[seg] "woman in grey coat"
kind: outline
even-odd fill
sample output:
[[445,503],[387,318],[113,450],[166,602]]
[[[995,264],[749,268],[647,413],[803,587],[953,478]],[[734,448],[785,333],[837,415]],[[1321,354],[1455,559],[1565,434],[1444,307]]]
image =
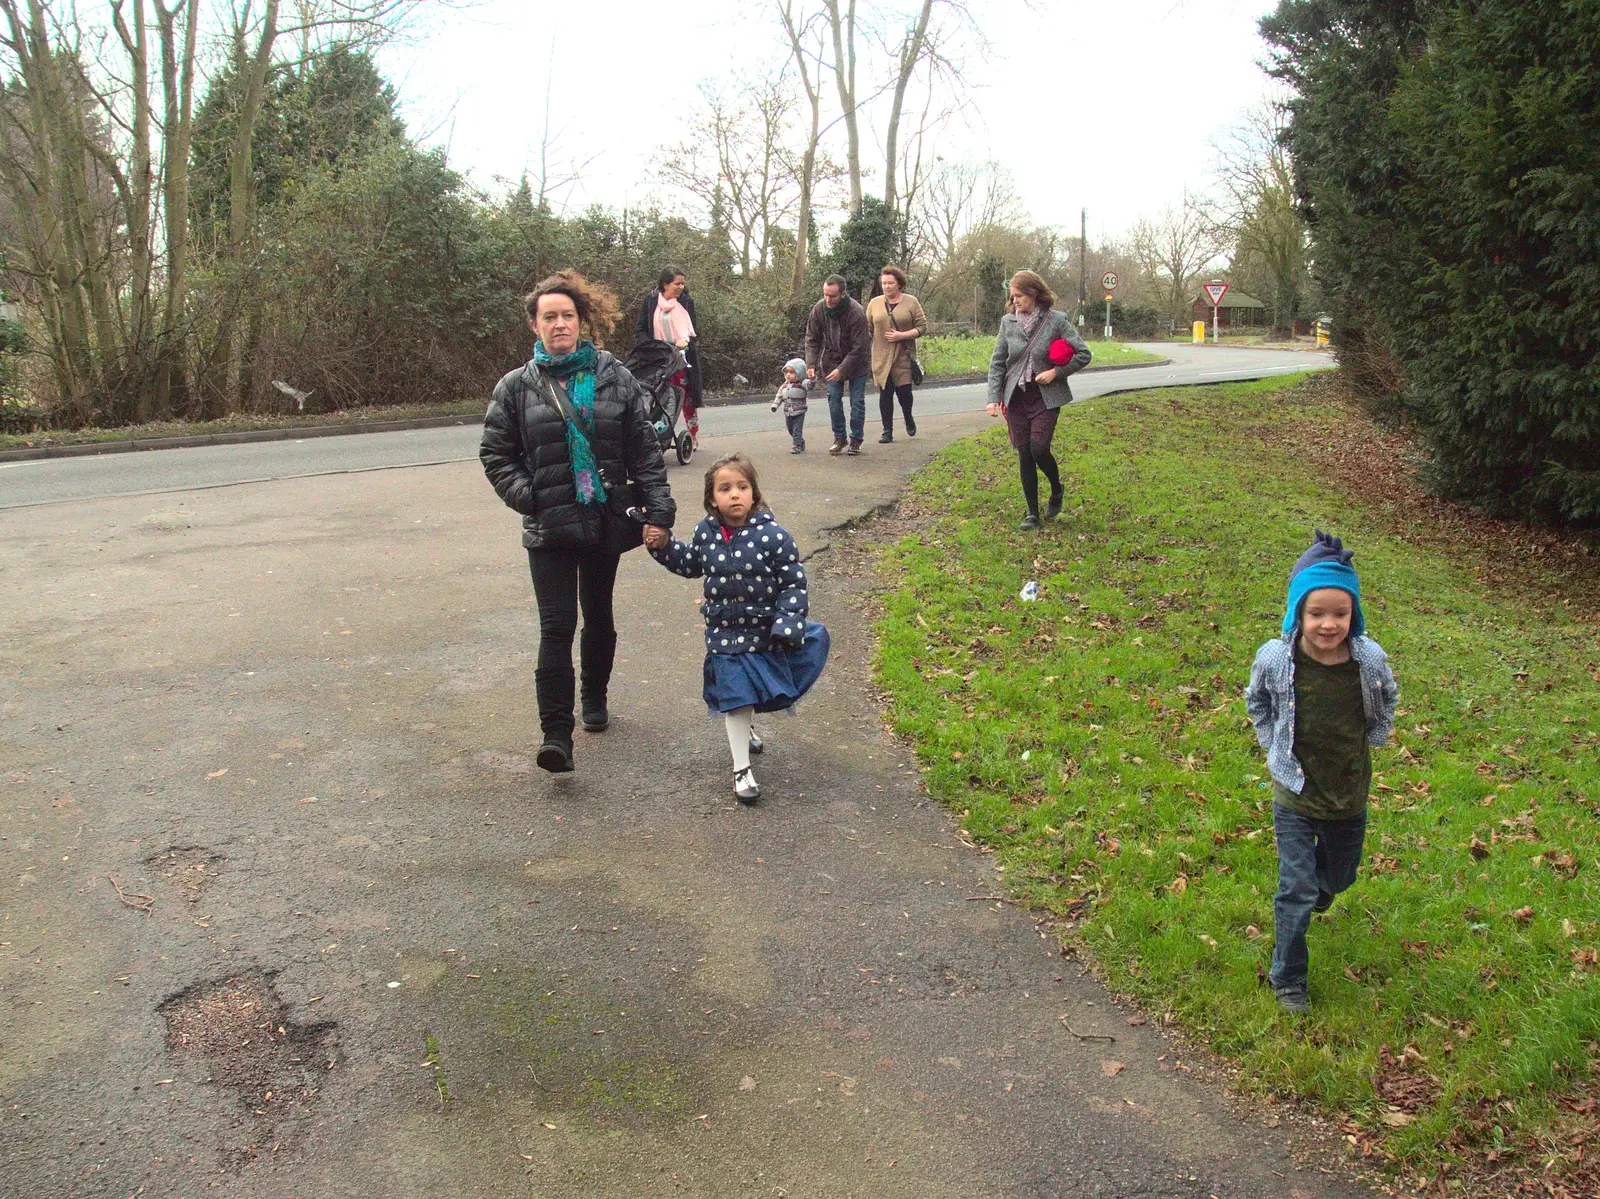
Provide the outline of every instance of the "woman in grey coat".
[[1011,445],[1018,453],[1022,486],[1028,510],[1019,527],[1026,530],[1039,527],[1038,472],[1042,471],[1051,487],[1045,518],[1058,516],[1064,497],[1059,468],[1050,449],[1060,408],[1073,400],[1067,377],[1088,365],[1092,355],[1086,343],[1064,315],[1054,309],[1055,295],[1042,278],[1032,270],[1020,270],[1010,279],[1008,312],[1002,317],[988,375],[987,411],[991,417],[1005,416]]

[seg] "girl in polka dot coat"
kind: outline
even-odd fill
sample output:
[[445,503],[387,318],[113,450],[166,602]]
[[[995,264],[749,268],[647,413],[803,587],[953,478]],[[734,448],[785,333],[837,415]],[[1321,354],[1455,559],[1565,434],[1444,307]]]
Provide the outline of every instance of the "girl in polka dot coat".
[[724,715],[733,759],[735,796],[748,804],[760,797],[749,757],[764,748],[753,730],[753,713],[787,710],[817,682],[830,647],[826,628],[808,619],[807,577],[795,542],[766,509],[753,464],[741,453],[721,458],[707,470],[704,501],[707,514],[686,544],[660,530],[646,530],[650,554],[670,571],[687,578],[703,578],[707,649],[703,694],[709,710]]

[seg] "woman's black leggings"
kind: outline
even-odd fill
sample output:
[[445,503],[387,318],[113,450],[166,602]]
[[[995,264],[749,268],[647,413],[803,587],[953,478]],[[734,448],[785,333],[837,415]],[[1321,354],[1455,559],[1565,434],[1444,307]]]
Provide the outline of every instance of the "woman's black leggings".
[[894,416],[894,401],[898,398],[901,409],[908,422],[911,418],[913,403],[913,387],[910,383],[901,385],[888,385],[880,390],[880,414],[884,430],[888,432],[893,432]]
[[1037,472],[1042,472],[1050,484],[1052,498],[1061,496],[1062,488],[1058,465],[1048,445],[1027,444],[1018,449],[1021,482],[1028,511],[1037,516],[1039,512]]
[[583,623],[580,651],[583,696],[586,707],[604,707],[617,639],[613,614],[613,592],[621,554],[598,548],[586,550],[529,550],[530,569],[539,612],[541,637],[535,683],[542,732],[547,736],[570,739],[574,728],[575,679],[571,649],[581,608]]

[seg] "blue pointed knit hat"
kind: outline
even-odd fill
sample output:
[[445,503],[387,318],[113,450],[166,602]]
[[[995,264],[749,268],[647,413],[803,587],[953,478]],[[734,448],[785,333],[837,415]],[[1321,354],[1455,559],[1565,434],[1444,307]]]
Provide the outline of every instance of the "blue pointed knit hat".
[[1352,636],[1364,634],[1365,622],[1360,599],[1359,577],[1351,564],[1354,552],[1344,548],[1341,539],[1316,529],[1312,546],[1299,558],[1290,572],[1286,608],[1282,628],[1285,634],[1291,633],[1299,623],[1301,605],[1308,592],[1323,588],[1338,588],[1350,594],[1354,603],[1350,632]]

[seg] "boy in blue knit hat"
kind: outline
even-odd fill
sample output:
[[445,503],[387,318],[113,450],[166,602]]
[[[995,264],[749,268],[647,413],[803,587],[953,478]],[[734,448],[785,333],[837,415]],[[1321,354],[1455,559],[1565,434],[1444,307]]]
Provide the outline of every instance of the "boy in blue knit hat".
[[1398,690],[1383,649],[1365,633],[1358,576],[1340,539],[1316,529],[1314,543],[1291,570],[1282,634],[1259,648],[1252,669],[1245,703],[1268,762],[1274,797],[1274,821],[1279,861],[1279,883],[1274,902],[1275,944],[1269,981],[1283,1009],[1296,1014],[1309,1010],[1307,933],[1313,913],[1328,911],[1336,895],[1354,883],[1361,858],[1371,777],[1371,748],[1385,745],[1392,730]]

